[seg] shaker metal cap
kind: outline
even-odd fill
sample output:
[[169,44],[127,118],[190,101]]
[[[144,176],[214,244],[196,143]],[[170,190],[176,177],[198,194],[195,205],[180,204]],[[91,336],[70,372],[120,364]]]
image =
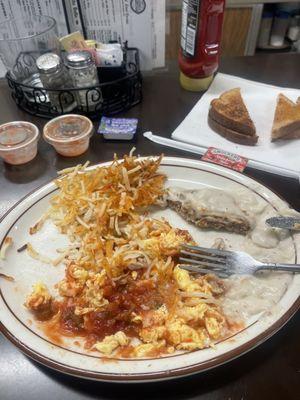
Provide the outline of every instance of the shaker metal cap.
[[61,64],[61,60],[60,58],[57,54],[53,53],[46,53],[37,58],[36,63],[36,65],[39,71],[43,73],[51,73],[56,71],[60,68]]
[[72,68],[80,68],[88,66],[93,63],[93,60],[91,55],[88,51],[84,50],[80,50],[69,53],[66,58],[67,60],[68,66]]

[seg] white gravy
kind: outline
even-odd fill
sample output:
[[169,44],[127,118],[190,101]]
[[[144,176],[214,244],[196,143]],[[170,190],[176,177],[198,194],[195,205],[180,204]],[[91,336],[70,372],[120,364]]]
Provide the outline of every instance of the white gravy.
[[227,290],[222,302],[222,307],[224,312],[229,319],[233,321],[244,321],[253,316],[271,309],[277,304],[286,291],[292,280],[292,275],[287,273],[273,273],[264,274],[261,276],[246,276],[236,275],[227,280],[224,280]]
[[243,212],[240,208],[234,197],[225,191],[214,189],[186,190],[179,188],[173,187],[168,189],[168,198],[172,201],[181,201],[184,205],[189,206],[196,211],[200,210],[199,211],[203,216],[206,212],[218,214],[223,214],[225,213],[230,215],[245,216]]
[[[246,236],[225,232],[203,231],[196,228],[201,233],[194,236],[195,228],[189,229],[196,241],[203,246],[212,246],[215,238],[222,238],[228,250],[238,250],[247,252],[255,258],[263,262],[294,262],[294,247],[288,230],[272,228],[265,224],[266,219],[279,214],[265,200],[245,189],[240,189],[232,194],[225,191],[211,188],[188,191],[182,188],[174,188],[170,190],[172,198],[187,202],[201,210],[205,209],[211,211],[238,215],[242,215],[250,221],[252,229]],[[271,272],[253,276],[233,276],[224,281],[227,289],[222,302],[224,311],[228,318],[233,320],[244,321],[252,316],[270,310],[281,299],[292,280],[292,275],[287,273],[277,273]],[[291,210],[287,208],[279,211],[281,215],[290,214]],[[297,214],[294,210],[292,214]]]

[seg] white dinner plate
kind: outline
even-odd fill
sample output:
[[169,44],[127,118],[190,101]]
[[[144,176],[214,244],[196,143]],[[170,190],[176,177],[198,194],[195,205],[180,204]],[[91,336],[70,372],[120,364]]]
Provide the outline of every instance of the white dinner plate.
[[[33,321],[30,312],[23,306],[25,299],[35,282],[42,281],[51,289],[64,275],[64,266],[53,267],[42,263],[29,257],[26,251],[20,253],[16,250],[29,240],[38,251],[51,257],[57,247],[63,247],[67,242],[66,237],[58,233],[52,222],[47,222],[41,231],[34,235],[29,235],[29,227],[35,223],[46,209],[50,198],[56,190],[55,184],[51,182],[31,193],[14,206],[2,219],[0,227],[0,244],[8,236],[13,237],[13,246],[9,249],[5,260],[0,262],[0,272],[14,277],[16,281],[10,282],[0,278],[0,328],[4,335],[28,356],[41,363],[56,370],[77,376],[96,380],[122,382],[135,382],[161,380],[197,373],[216,367],[242,355],[257,346],[278,331],[292,316],[300,306],[300,275],[294,275],[286,292],[273,310],[253,319],[246,328],[232,337],[219,343],[213,348],[171,355],[159,358],[135,359],[112,359],[102,358],[100,353],[86,351],[80,346],[74,344],[74,338],[65,340],[59,345],[51,342]],[[268,188],[241,174],[219,166],[194,160],[171,157],[166,157],[162,160],[160,171],[167,174],[167,186],[179,186],[191,189],[207,187],[225,189],[233,193],[238,191],[242,188],[252,195],[257,196],[275,210],[287,208],[287,204]],[[165,216],[172,225],[189,229],[193,235],[197,235],[196,228],[186,223],[171,210],[164,210],[155,214]],[[294,262],[299,261],[300,247],[300,234],[288,237],[287,246],[291,247]],[[214,238],[212,233],[201,232],[201,243],[207,245]],[[220,233],[214,233],[215,237],[220,237]]]

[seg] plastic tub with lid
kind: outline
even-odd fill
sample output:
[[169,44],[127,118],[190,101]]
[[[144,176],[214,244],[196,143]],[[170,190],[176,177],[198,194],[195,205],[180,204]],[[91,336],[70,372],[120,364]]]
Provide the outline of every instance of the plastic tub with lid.
[[37,127],[33,124],[29,122],[23,121],[15,121],[0,125],[0,155],[4,160],[6,162],[13,165],[18,165],[26,163],[34,159],[37,153],[37,146],[39,135],[39,131]]
[[92,137],[93,126],[92,122],[87,117],[73,114],[67,114],[53,119],[44,126],[43,135],[44,139],[54,147],[58,154],[68,157],[72,157],[82,155],[88,148],[91,135]]

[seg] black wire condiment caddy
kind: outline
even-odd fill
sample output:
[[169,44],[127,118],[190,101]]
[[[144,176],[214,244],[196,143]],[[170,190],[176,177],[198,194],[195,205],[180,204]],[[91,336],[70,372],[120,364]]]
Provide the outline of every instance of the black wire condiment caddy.
[[[107,116],[111,116],[127,110],[142,101],[142,76],[140,71],[139,52],[137,48],[128,47],[125,45],[123,49],[124,53],[124,60],[121,66],[117,67],[98,67],[99,84],[94,86],[86,87],[45,89],[42,85],[36,65],[37,56],[32,53],[20,53],[20,54],[12,71],[7,72],[6,76],[11,92],[12,97],[18,107],[32,115],[48,119],[69,113],[85,115],[92,119],[97,119],[103,115]],[[71,110],[66,105],[76,101],[76,94],[80,92],[84,93],[86,101],[84,105],[77,105]],[[53,93],[59,101],[56,105],[50,103],[50,98]]]

